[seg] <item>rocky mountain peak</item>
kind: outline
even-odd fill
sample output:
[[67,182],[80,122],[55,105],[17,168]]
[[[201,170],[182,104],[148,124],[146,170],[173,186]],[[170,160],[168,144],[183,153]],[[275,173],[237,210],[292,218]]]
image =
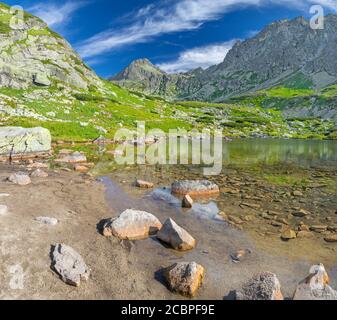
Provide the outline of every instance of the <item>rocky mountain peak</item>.
[[18,29],[12,29],[10,22],[13,16],[10,11],[10,7],[0,3],[0,87],[26,88],[32,85],[49,86],[59,83],[69,86],[85,89],[92,85],[100,87],[101,81],[91,69],[86,66],[78,55],[72,48],[69,43],[60,36],[48,28],[47,24],[40,19],[26,12],[25,11],[23,25]]
[[[232,96],[243,94],[280,85],[311,89],[320,89],[337,82],[337,15],[329,14],[325,19],[325,30],[312,30],[309,21],[301,16],[291,20],[287,19],[273,22],[253,37],[244,41],[238,41],[229,52],[222,63],[204,70],[191,71],[183,75],[165,75],[155,67],[151,68],[151,72],[144,72],[140,78],[139,73],[133,74],[132,81],[136,82],[142,80],[145,92],[159,94],[158,87],[152,85],[153,79],[157,79],[154,74],[160,73],[160,77],[169,82],[170,92],[174,92],[177,99],[202,100],[220,102]],[[124,73],[114,80],[123,81],[130,79],[130,73]]]

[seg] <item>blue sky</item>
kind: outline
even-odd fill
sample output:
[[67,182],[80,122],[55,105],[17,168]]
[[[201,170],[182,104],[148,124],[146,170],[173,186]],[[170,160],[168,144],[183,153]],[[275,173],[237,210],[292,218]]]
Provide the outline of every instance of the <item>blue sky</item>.
[[51,28],[63,35],[98,74],[104,77],[108,77],[120,71],[132,61],[139,58],[147,58],[167,72],[176,72],[185,71],[198,67],[204,68],[222,61],[228,51],[237,39],[245,39],[252,36],[268,24],[276,20],[300,16],[311,17],[309,10],[312,5],[320,4],[324,6],[326,12],[337,9],[337,0],[147,0],[44,0],[27,0],[19,1],[5,0],[6,4],[22,6],[26,10],[43,18]]

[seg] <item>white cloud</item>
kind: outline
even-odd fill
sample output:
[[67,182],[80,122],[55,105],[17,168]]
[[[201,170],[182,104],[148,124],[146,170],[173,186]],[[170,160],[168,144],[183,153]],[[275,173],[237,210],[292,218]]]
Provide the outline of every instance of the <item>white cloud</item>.
[[48,25],[50,27],[56,28],[60,26],[65,26],[71,19],[73,13],[85,5],[85,2],[79,1],[70,1],[61,5],[57,3],[48,2],[44,2],[38,3],[31,7],[26,10],[30,12],[45,21]]
[[164,34],[182,31],[198,29],[201,25],[207,21],[219,19],[224,13],[243,5],[258,5],[262,0],[179,0],[175,0],[173,6],[168,7],[165,2],[156,6],[149,6],[140,10],[136,15],[137,19],[129,26],[125,28],[117,30],[108,30],[98,34],[79,44],[78,49],[79,53],[86,58],[105,53],[117,47],[133,44],[145,42],[154,37]]
[[336,7],[335,0],[235,0],[172,0],[160,2],[155,5],[150,5],[141,9],[130,18],[131,24],[126,27],[118,29],[110,29],[100,33],[78,44],[77,48],[80,54],[85,58],[91,57],[106,53],[116,48],[128,45],[132,45],[149,41],[158,36],[165,34],[184,31],[199,29],[205,22],[220,19],[225,14],[236,9],[248,6],[263,6],[274,5],[285,6],[296,9],[307,10],[309,5],[316,4],[320,4],[331,9]]
[[200,67],[204,69],[222,62],[229,51],[233,46],[237,40],[232,40],[227,42],[200,47],[194,48],[180,53],[179,58],[175,61],[159,64],[157,66],[164,71],[168,73],[175,73],[184,72],[195,69]]

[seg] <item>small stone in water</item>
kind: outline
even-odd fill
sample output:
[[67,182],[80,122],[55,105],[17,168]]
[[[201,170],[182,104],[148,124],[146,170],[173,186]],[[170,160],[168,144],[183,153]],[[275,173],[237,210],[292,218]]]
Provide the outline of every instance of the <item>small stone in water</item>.
[[192,196],[186,195],[183,200],[182,203],[183,208],[192,208],[193,206],[193,199],[190,197]]
[[244,249],[246,250],[240,250],[232,254],[231,253],[231,257],[234,263],[236,263],[240,262],[246,258],[247,254],[251,254],[253,252],[249,249]]

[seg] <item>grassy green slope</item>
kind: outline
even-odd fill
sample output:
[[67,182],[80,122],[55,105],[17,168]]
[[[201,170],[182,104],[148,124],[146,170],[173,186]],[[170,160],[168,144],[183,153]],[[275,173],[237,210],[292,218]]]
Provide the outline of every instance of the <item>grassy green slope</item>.
[[[50,88],[32,87],[28,90],[18,90],[6,88],[0,88],[0,104],[5,105],[7,112],[0,120],[0,125],[10,125],[30,127],[37,126],[42,126],[51,130],[54,140],[83,141],[94,139],[102,135],[112,139],[116,130],[122,127],[132,129],[136,128],[137,121],[146,121],[147,129],[159,128],[166,132],[170,129],[180,128],[188,130],[195,128],[199,130],[203,128],[216,129],[222,129],[225,136],[236,137],[267,136],[278,137],[307,138],[332,138],[334,123],[313,119],[284,120],[280,110],[274,109],[265,109],[262,105],[267,96],[271,98],[285,95],[291,99],[296,93],[277,89],[257,95],[242,98],[234,103],[222,104],[215,104],[200,102],[181,102],[171,103],[159,98],[155,98],[136,92],[131,92],[116,85],[106,81],[104,91],[98,91],[93,87],[89,91],[71,90],[61,85]],[[298,91],[296,95],[304,96],[312,94],[308,91]]]

